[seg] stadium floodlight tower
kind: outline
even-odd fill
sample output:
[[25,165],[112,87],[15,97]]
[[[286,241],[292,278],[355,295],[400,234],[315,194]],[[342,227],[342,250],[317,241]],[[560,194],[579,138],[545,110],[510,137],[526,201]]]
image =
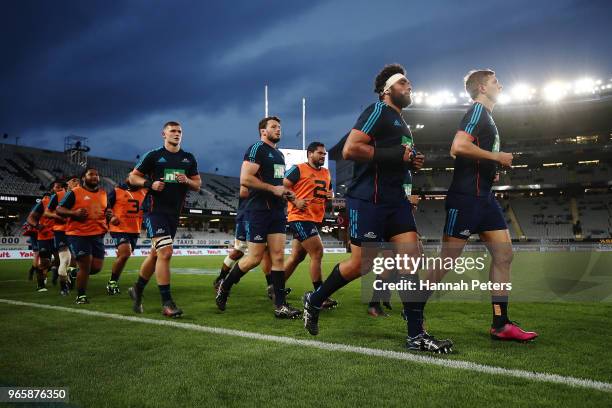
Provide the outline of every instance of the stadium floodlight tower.
[[64,138],[64,151],[67,157],[70,162],[82,167],[86,167],[88,160],[88,152],[90,151],[90,147],[88,145],[88,138],[74,135],[69,135]]

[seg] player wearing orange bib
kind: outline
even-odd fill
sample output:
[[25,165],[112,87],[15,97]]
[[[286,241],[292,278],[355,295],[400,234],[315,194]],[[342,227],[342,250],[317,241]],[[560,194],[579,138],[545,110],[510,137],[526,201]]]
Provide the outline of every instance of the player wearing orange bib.
[[104,236],[107,230],[107,220],[112,214],[112,210],[107,209],[107,196],[105,191],[99,188],[100,175],[95,168],[88,167],[81,177],[82,186],[75,188],[66,194],[56,210],[59,215],[69,218],[67,225],[66,232],[69,244],[76,257],[79,270],[77,276],[77,285],[78,293],[75,304],[84,304],[89,303],[86,292],[89,275],[98,273],[102,269],[105,252],[104,243]]
[[[285,281],[289,278],[296,268],[305,258],[307,253],[310,257],[310,276],[315,290],[322,284],[321,265],[323,254],[323,246],[319,233],[318,228],[324,217],[326,200],[331,197],[331,179],[329,170],[323,167],[327,153],[324,145],[319,142],[311,142],[307,149],[307,162],[292,166],[285,174],[284,185],[294,193],[296,197],[295,202],[288,202],[288,221],[293,234],[292,251],[284,266],[285,274]],[[337,306],[337,301],[327,298],[322,305],[323,308],[331,308]]]
[[143,219],[143,214],[142,205],[147,193],[147,189],[131,185],[126,180],[126,184],[122,184],[115,187],[108,195],[108,208],[112,209],[113,215],[109,224],[110,235],[114,238],[117,252],[117,256],[112,266],[111,277],[106,287],[108,295],[114,295],[120,293],[118,281],[127,261],[136,247],[140,232]]
[[[71,280],[67,273],[70,271],[72,275],[76,273],[76,261],[71,253],[66,236],[66,228],[67,226],[66,219],[56,213],[56,208],[63,199],[66,193],[66,189],[62,189],[51,196],[45,215],[54,219],[53,231],[54,235],[54,245],[58,255],[59,261],[59,265],[57,270],[60,283],[60,295],[67,296],[70,289]],[[71,176],[63,186],[71,190],[80,185],[78,176]],[[76,279],[76,275],[74,275],[72,279]]]
[[[55,249],[54,248],[53,240],[54,236],[53,231],[54,219],[44,215],[50,202],[51,194],[46,192],[32,210],[28,217],[27,222],[29,225],[37,229],[37,236],[39,252],[39,259],[37,273],[37,291],[41,292],[47,290],[45,284],[48,271],[51,264],[51,257]],[[52,192],[63,190],[62,184],[58,182],[54,182],[51,187]]]

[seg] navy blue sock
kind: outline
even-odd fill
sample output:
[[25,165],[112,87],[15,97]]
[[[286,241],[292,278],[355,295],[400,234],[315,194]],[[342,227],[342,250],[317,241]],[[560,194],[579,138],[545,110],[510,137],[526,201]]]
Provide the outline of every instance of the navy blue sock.
[[508,300],[508,296],[492,296],[492,303],[493,315],[492,326],[497,329],[502,328],[505,324],[509,322],[507,315]]
[[350,281],[345,279],[340,273],[339,264],[337,264],[334,268],[332,272],[319,288],[310,296],[310,304],[315,307],[320,308],[323,302],[338,290],[350,282]]
[[162,303],[163,304],[169,301],[172,301],[171,293],[170,288],[170,284],[166,284],[168,285],[158,285],[159,290],[160,292]]
[[86,290],[84,289],[79,288],[78,291],[78,296],[82,296],[86,295]]
[[275,298],[275,304],[277,307],[282,306],[285,302],[286,297],[285,288],[284,271],[278,271],[272,270],[270,274],[271,279],[274,290]]
[[312,282],[314,289],[316,290],[322,285],[322,281],[321,280],[317,280],[319,281]]
[[141,293],[143,292],[148,282],[148,280],[139,275],[137,280],[135,284],[136,289]]
[[222,284],[222,287],[225,291],[229,291],[233,285],[238,283],[240,280],[245,274],[240,268],[238,263],[236,263]]
[[402,280],[412,282],[414,283],[415,290],[406,289],[397,291],[403,304],[403,313],[404,317],[407,322],[408,334],[411,337],[417,336],[425,331],[423,326],[424,318],[424,310],[426,302],[424,300],[425,293],[419,290],[419,279],[417,275],[410,275],[406,276],[399,276],[398,282],[401,283]]
[[271,285],[272,285],[272,281],[271,276],[270,274],[264,274],[265,276],[266,281],[268,286]]

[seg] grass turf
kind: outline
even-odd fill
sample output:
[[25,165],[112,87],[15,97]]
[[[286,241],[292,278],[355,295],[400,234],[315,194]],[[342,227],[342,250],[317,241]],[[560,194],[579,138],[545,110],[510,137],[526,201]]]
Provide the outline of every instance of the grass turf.
[[[592,390],[371,357],[189,331],[25,307],[0,304],[0,313],[5,341],[1,350],[0,384],[26,386],[70,386],[72,405],[91,406],[298,405],[411,405],[418,406],[487,404],[497,406],[510,404],[549,406],[610,405],[612,394]],[[510,317],[539,332],[541,337],[533,344],[491,342],[487,330],[490,320],[489,302],[431,302],[427,307],[428,327],[435,335],[454,339],[456,353],[445,358],[471,361],[476,363],[612,382],[611,354],[607,346],[612,330],[610,323],[611,304],[603,302],[517,302],[510,305]],[[265,282],[260,271],[256,270],[247,275],[232,292],[226,313],[216,311],[212,287],[213,275],[176,273],[173,277],[172,290],[176,301],[185,311],[184,322],[308,339],[312,338],[303,329],[301,321],[280,321],[273,317],[271,304],[265,295]],[[398,351],[403,351],[405,327],[399,316],[400,304],[395,300],[392,316],[386,319],[371,319],[360,300],[360,282],[353,282],[334,296],[341,303],[337,310],[323,312],[320,321],[321,333],[316,340]],[[54,287],[47,293],[34,293],[33,283],[25,280],[29,261],[1,261],[0,266],[0,298],[80,308],[132,315],[125,288],[134,281],[141,258],[130,259],[121,280],[122,294],[115,297],[106,296],[104,288],[112,261],[109,257],[103,271],[90,279],[90,305],[75,306],[72,298],[61,298]],[[222,257],[176,257],[172,262],[177,271],[202,270],[217,271]],[[310,287],[304,263],[288,283],[295,291],[288,297],[297,307],[302,293]],[[158,293],[152,281],[145,293],[145,317],[161,319]],[[524,270],[551,254],[517,253],[513,271]],[[324,273],[346,255],[325,255]],[[609,264],[610,258],[596,261]]]

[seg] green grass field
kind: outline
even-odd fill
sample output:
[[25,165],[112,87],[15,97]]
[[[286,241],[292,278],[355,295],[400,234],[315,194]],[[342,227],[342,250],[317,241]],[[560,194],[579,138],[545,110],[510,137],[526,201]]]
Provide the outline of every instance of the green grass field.
[[[45,309],[0,303],[2,343],[0,350],[0,386],[69,386],[71,406],[104,407],[250,406],[477,406],[612,406],[612,392],[438,366],[429,364],[252,339]],[[612,305],[600,287],[594,284],[593,301],[514,302],[510,306],[510,317],[541,334],[535,343],[525,344],[492,342],[489,337],[490,305],[487,301],[435,301],[427,306],[427,327],[435,336],[453,338],[456,353],[440,358],[612,383],[612,353],[608,347],[612,334]],[[225,313],[216,310],[212,286],[213,274],[221,264],[222,257],[176,257],[172,263],[179,273],[173,274],[172,289],[175,301],[186,312],[180,322],[280,336],[403,352],[405,325],[400,316],[401,305],[396,300],[390,318],[376,319],[367,316],[359,281],[355,281],[334,296],[341,303],[338,309],[323,312],[320,320],[321,334],[314,339],[304,331],[301,320],[283,321],[274,319],[271,303],[265,295],[266,284],[259,269],[251,272],[234,288]],[[113,258],[108,258],[103,271],[90,279],[90,305],[74,306],[74,297],[62,298],[53,287],[46,293],[35,293],[33,282],[25,280],[30,261],[0,261],[0,298],[133,316],[126,290],[135,279],[141,259],[130,259],[120,283],[122,294],[109,298],[104,290]],[[568,276],[583,275],[554,254],[516,253],[513,272],[521,289],[545,273],[559,279],[559,268],[566,267]],[[311,288],[304,263],[287,284],[294,289],[287,300],[299,307],[302,292]],[[145,318],[162,320],[158,290],[153,281],[145,292]],[[595,260],[583,259],[598,276],[612,264],[612,254],[608,253]],[[325,255],[324,275],[346,255]],[[578,293],[571,284],[564,293]]]

